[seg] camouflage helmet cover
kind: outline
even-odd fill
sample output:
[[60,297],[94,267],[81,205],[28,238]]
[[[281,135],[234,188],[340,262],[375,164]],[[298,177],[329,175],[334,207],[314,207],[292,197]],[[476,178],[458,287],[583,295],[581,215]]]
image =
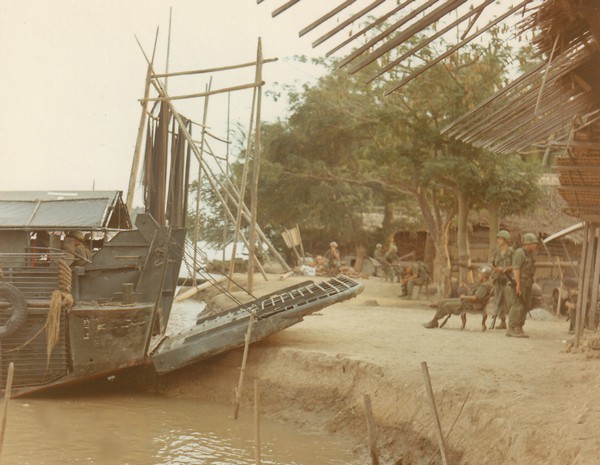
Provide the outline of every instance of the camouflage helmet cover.
[[506,240],[507,241],[509,241],[510,237],[510,233],[508,231],[504,230],[499,230],[496,236],[496,238],[502,238]]
[[485,264],[483,265],[481,265],[478,270],[480,274],[484,275],[487,277],[489,277],[492,273],[492,269],[489,265]]
[[525,233],[523,236],[523,244],[537,244],[538,240],[535,234],[531,233]]

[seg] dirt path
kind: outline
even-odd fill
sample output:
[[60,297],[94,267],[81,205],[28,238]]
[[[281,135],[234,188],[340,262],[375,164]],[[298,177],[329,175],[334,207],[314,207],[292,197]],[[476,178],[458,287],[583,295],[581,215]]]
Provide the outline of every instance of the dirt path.
[[[460,331],[460,318],[452,317],[443,329],[426,329],[421,325],[434,315],[426,300],[404,301],[399,298],[399,286],[374,278],[365,281],[365,291],[354,299],[326,308],[297,325],[252,346],[249,358],[247,389],[243,397],[250,406],[252,379],[259,379],[261,387],[261,402],[265,414],[281,420],[294,422],[312,430],[327,430],[356,438],[358,455],[366,456],[366,429],[363,414],[363,394],[370,394],[378,430],[382,464],[425,464],[438,448],[420,363],[427,361],[444,432],[449,430],[467,397],[466,403],[447,442],[449,460],[453,464],[505,464],[590,465],[600,463],[600,404],[597,399],[600,386],[600,361],[595,357],[600,350],[574,354],[564,351],[568,340],[567,323],[540,309],[533,311],[525,326],[529,339],[507,338],[502,330],[480,331],[480,318],[469,314],[466,330]],[[237,383],[242,351],[235,351],[173,374],[165,379],[164,392],[169,395],[201,398],[226,403],[231,401],[233,388]],[[281,285],[290,285],[305,279],[292,277],[283,282],[276,279],[258,282],[257,294],[264,294]],[[438,455],[434,463],[442,463]]]

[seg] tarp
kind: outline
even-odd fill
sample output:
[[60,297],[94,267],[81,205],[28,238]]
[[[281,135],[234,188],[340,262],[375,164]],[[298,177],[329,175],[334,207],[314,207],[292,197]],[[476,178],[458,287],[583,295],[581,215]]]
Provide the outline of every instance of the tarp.
[[122,203],[120,191],[73,192],[0,192],[0,228],[55,229],[100,229],[108,226],[111,214],[118,202]]

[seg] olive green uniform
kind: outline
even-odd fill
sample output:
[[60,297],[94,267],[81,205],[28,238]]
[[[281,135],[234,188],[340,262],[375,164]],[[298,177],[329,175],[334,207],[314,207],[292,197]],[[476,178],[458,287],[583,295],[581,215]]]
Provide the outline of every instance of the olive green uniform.
[[[495,305],[494,315],[497,315],[501,320],[505,320],[507,316],[509,308],[509,304],[505,294],[506,287],[509,281],[509,278],[507,272],[501,273],[494,271],[492,275],[492,280],[494,289],[495,301],[496,307]],[[512,257],[514,252],[512,248],[508,246],[503,255],[500,248],[497,248],[491,258],[490,263],[493,270],[496,268],[509,268],[512,264]]]
[[509,282],[506,288],[505,293],[507,299],[510,304],[508,319],[509,327],[518,328],[522,328],[525,323],[526,314],[531,308],[532,287],[534,282],[535,266],[535,261],[532,255],[523,248],[519,248],[514,252],[512,260],[513,274],[515,270],[520,270],[521,291],[521,295],[516,295],[516,288],[514,282]]
[[403,295],[406,295],[408,299],[411,299],[413,294],[413,290],[415,286],[423,286],[428,284],[428,273],[421,267],[425,266],[417,263],[412,265],[412,277],[408,280],[406,284],[406,289],[403,285]]

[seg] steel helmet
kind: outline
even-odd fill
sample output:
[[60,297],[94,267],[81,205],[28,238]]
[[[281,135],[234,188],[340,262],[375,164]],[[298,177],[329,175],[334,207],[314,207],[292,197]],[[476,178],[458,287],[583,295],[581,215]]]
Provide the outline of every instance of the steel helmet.
[[509,242],[510,239],[510,235],[508,231],[504,230],[499,230],[496,236],[496,238],[502,238]]
[[478,270],[480,274],[484,275],[487,277],[489,277],[492,273],[492,269],[489,265],[485,264],[483,265],[481,265]]
[[338,246],[337,242],[334,241],[330,243],[330,247],[338,247]]
[[535,234],[531,233],[525,233],[523,236],[523,244],[537,244],[538,242],[538,240]]

